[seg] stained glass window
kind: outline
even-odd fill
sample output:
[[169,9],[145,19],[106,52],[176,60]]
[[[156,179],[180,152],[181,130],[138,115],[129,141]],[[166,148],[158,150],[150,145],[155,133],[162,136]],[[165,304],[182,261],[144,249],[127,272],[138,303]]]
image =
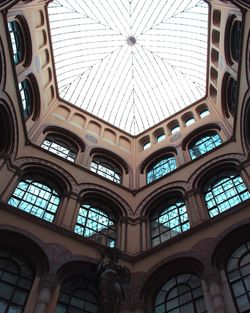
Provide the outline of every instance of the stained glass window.
[[152,246],[155,246],[187,230],[190,228],[188,216],[185,204],[183,200],[179,199],[178,200],[173,200],[167,201],[167,202],[163,210],[154,215],[151,221],[151,234]]
[[105,160],[106,159],[98,158],[94,158],[94,159],[92,162],[90,167],[91,171],[92,171],[116,183],[120,184],[121,182],[122,175],[120,170],[113,164],[112,163]]
[[32,113],[33,107],[33,102],[32,89],[29,80],[26,79],[20,83],[18,85],[20,93],[22,103],[24,118],[28,118]]
[[32,268],[28,263],[22,256],[15,252],[9,249],[5,249],[1,248],[0,251],[0,313],[21,313],[24,311],[27,300],[33,283],[34,277],[34,272]]
[[193,274],[181,274],[174,277],[168,281],[160,290],[157,295],[155,302],[154,309],[154,313],[206,313],[207,311],[204,297],[200,278]]
[[230,257],[228,261],[226,271],[227,269],[227,274],[229,282],[231,286],[231,290],[234,297],[235,302],[239,312],[241,313],[250,311],[250,242],[247,242],[236,249]]
[[153,166],[151,166],[147,172],[146,177],[147,175],[147,184],[152,182],[152,181],[156,180],[165,175],[176,169],[176,162],[175,157],[169,156],[168,157],[164,157],[154,163]]
[[61,157],[70,161],[74,162],[76,158],[77,152],[76,148],[71,145],[61,138],[57,136],[50,135],[46,137],[41,146],[43,148]]
[[10,21],[12,22],[8,22],[8,28],[10,35],[12,48],[13,52],[13,57],[15,65],[16,64],[20,63],[24,58],[24,43],[23,36],[22,32],[21,27],[18,21]]
[[53,222],[60,200],[59,196],[58,196],[57,192],[48,185],[37,180],[27,178],[20,181],[17,186],[13,194],[7,203],[28,213],[36,216],[50,222]]
[[250,194],[247,189],[247,188],[242,179],[237,172],[233,171],[227,171],[214,176],[206,185],[204,189],[204,197],[209,213],[210,217],[213,217],[235,206],[240,203],[249,199],[250,198]]
[[189,146],[189,153],[192,160],[212,150],[216,147],[220,145],[222,142],[221,138],[220,137],[217,133],[213,133],[209,134],[203,134],[195,138],[195,140],[191,142],[191,143]]
[[75,227],[75,232],[83,236],[91,239],[107,246],[111,247],[115,247],[116,243],[117,231],[117,219],[109,214],[104,210],[102,208],[102,204],[98,203],[94,204],[87,202],[81,205],[78,215],[77,220]]
[[96,292],[97,288],[94,284],[88,281],[87,279],[79,277],[75,277],[67,280],[64,282],[61,288],[57,305],[55,313],[96,313],[100,312],[99,309],[98,300]]

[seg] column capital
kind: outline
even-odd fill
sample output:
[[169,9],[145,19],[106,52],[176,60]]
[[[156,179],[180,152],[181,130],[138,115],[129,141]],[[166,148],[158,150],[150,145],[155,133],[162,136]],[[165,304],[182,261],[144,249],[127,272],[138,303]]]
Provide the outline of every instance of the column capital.
[[220,284],[221,280],[221,278],[219,270],[215,267],[206,267],[204,271],[202,277],[203,275],[203,279],[209,284],[213,282],[215,282],[219,284]]
[[56,287],[57,283],[57,279],[55,275],[48,273],[44,275],[40,278],[40,280],[39,285],[41,289],[45,288],[51,290],[52,290]]

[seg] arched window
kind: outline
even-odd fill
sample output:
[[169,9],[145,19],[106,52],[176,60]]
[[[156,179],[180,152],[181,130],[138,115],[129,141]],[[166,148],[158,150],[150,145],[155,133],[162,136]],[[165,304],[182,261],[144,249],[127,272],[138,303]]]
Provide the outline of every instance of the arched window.
[[116,243],[117,233],[117,218],[112,214],[108,211],[106,205],[96,201],[85,201],[81,206],[78,213],[77,220],[74,231],[78,234],[93,240],[110,247],[115,247]]
[[22,313],[24,310],[34,279],[34,272],[32,268],[28,263],[22,256],[15,252],[9,249],[1,248],[0,251],[0,312],[7,313]]
[[231,114],[232,115],[234,115],[236,111],[237,105],[237,89],[238,89],[237,85],[237,81],[231,77],[228,80],[227,84],[226,95],[226,102],[228,110]]
[[154,309],[154,313],[203,313],[207,312],[205,301],[204,297],[200,278],[196,275],[189,273],[187,274],[181,274],[174,277],[168,281],[163,286],[158,293],[155,302]]
[[67,280],[64,282],[61,288],[57,305],[55,313],[99,313],[99,306],[96,291],[97,287],[84,278],[79,277],[75,277]]
[[20,83],[18,85],[20,93],[22,103],[24,118],[26,119],[31,116],[31,115],[33,111],[33,94],[30,82],[28,79],[26,79]]
[[239,312],[241,313],[250,311],[250,242],[247,242],[239,247],[239,248],[235,250],[228,260],[226,270],[232,293],[237,307]]
[[199,114],[200,116],[200,118],[204,118],[210,114],[210,111],[207,109],[202,110]]
[[90,167],[91,171],[92,171],[100,175],[101,176],[106,178],[116,183],[120,184],[121,182],[122,177],[122,173],[120,169],[111,161],[104,159],[106,158],[100,157],[94,157]]
[[177,168],[176,161],[174,156],[165,156],[159,159],[151,165],[147,171],[146,176],[147,184],[151,183],[152,181],[156,180],[165,175],[169,173]]
[[41,145],[41,147],[63,158],[73,162],[75,161],[77,154],[77,148],[59,136],[55,135],[48,135]]
[[235,19],[232,25],[230,37],[231,52],[232,58],[235,62],[239,62],[240,57],[241,39],[241,31],[242,25],[241,21]]
[[168,200],[164,206],[164,209],[158,212],[152,216],[151,223],[151,234],[152,246],[155,246],[189,229],[190,227],[188,216],[186,209],[185,202],[181,199]]
[[24,60],[25,48],[24,41],[24,37],[23,35],[21,26],[18,20],[16,20],[8,22],[8,28],[10,35],[12,48],[13,52],[13,57],[15,65],[16,64],[18,64]]
[[189,153],[192,160],[204,154],[218,146],[222,143],[222,141],[220,137],[217,133],[206,133],[201,135],[200,135],[197,137],[190,143],[189,148]]
[[36,216],[50,222],[53,222],[60,200],[58,194],[48,183],[41,179],[29,177],[21,180],[18,184],[13,194],[7,203],[26,212]]
[[240,203],[249,199],[250,198],[250,194],[247,189],[242,179],[239,174],[235,171],[231,170],[232,171],[226,171],[218,174],[208,181],[203,190],[204,194],[204,198],[209,212],[210,217],[213,217],[235,206]]

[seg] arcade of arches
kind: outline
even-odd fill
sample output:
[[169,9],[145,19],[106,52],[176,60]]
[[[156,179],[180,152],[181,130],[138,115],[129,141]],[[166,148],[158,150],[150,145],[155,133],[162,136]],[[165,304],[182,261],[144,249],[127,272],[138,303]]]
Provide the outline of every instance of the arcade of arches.
[[[206,313],[245,313],[250,311],[250,96],[250,2],[245,0],[207,0],[208,16],[207,86],[206,96],[137,135],[132,135],[59,97],[54,56],[51,37],[54,31],[49,24],[48,5],[60,6],[61,0],[0,0],[0,313]],[[126,48],[135,51],[140,43],[140,38],[129,35]],[[79,0],[71,2],[65,0],[65,10],[73,10],[72,2],[77,8]],[[197,15],[204,4],[202,0],[196,5]]]

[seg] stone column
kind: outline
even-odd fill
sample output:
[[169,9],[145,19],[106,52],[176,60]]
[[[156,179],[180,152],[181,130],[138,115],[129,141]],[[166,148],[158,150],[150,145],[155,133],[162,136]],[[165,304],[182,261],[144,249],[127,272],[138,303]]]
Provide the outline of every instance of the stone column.
[[34,313],[46,313],[47,311],[48,305],[50,301],[52,292],[56,285],[56,278],[54,275],[50,274],[47,274],[42,277],[41,277],[39,285],[39,292],[37,301]]
[[209,293],[215,313],[227,313],[221,287],[221,279],[220,274],[217,268],[215,267],[210,267],[206,269],[203,275],[203,277],[207,284]]

